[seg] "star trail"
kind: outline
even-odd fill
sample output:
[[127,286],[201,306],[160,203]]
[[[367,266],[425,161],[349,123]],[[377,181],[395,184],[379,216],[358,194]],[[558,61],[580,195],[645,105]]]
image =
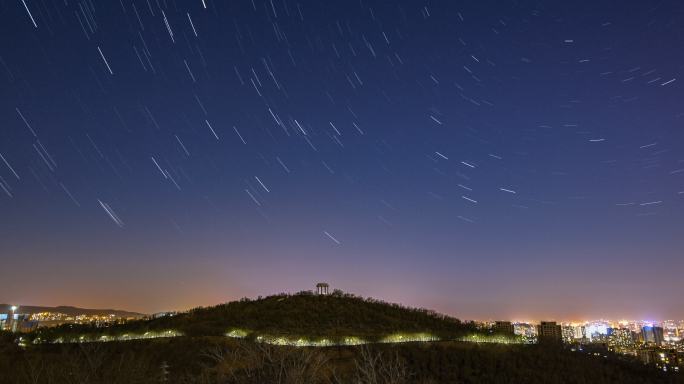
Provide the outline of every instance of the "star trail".
[[360,294],[435,309],[464,318],[615,316],[684,316],[674,303],[681,302],[684,238],[684,114],[682,82],[683,5],[675,1],[645,2],[426,1],[168,0],[6,0],[0,1],[0,280],[0,302],[124,308],[149,312],[205,305],[250,296],[308,289],[318,280]]

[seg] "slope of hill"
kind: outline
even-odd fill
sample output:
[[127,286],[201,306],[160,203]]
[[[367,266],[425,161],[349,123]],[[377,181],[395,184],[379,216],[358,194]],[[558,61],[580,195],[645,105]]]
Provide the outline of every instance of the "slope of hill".
[[41,340],[53,340],[58,337],[71,338],[84,335],[88,338],[129,334],[141,334],[171,330],[187,336],[222,336],[232,333],[238,337],[279,336],[334,340],[358,338],[368,341],[380,341],[397,334],[428,335],[440,338],[455,338],[475,331],[473,326],[456,319],[423,309],[415,309],[347,294],[320,296],[306,292],[293,295],[282,294],[254,300],[244,299],[211,307],[197,308],[175,316],[133,321],[104,328],[71,325],[40,331]]
[[[55,307],[41,306],[24,305],[17,307],[19,308],[18,313],[31,314],[45,312],[52,312],[61,313],[72,316],[81,315],[106,315],[113,314],[119,317],[141,317],[145,316],[144,314],[122,310],[110,309],[89,309],[70,306],[59,306]],[[7,304],[0,304],[0,313],[9,313],[11,310],[11,305]]]

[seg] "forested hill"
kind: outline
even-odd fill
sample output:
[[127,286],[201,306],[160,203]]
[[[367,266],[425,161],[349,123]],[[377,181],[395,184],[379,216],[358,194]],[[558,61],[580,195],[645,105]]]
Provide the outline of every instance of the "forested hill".
[[262,335],[334,339],[348,337],[359,337],[369,341],[378,340],[389,335],[400,333],[424,333],[443,338],[453,338],[474,331],[473,325],[424,309],[407,308],[400,305],[339,293],[323,296],[304,292],[293,295],[280,294],[254,300],[244,299],[211,307],[201,307],[173,316],[154,319],[134,321],[105,328],[94,328],[71,326],[42,331],[46,338],[50,339],[58,333],[94,332],[104,335],[118,335],[128,332],[137,334],[152,331],[174,330],[188,336],[222,336],[234,329],[242,335]]
[[366,299],[350,295],[340,294],[323,296],[301,293],[296,295],[277,295],[255,300],[242,300],[212,307],[196,309],[181,317],[168,320],[172,323],[179,324],[178,329],[185,330],[189,333],[206,333],[215,328],[233,327],[268,334],[281,334],[311,336],[344,336],[351,335],[369,338],[399,332],[423,332],[437,334],[451,334],[469,328],[459,320],[424,309],[415,309],[371,299]]

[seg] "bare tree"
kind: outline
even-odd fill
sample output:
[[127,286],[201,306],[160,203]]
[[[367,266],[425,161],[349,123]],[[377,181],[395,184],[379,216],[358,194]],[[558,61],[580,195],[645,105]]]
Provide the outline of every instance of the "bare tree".
[[212,369],[217,383],[234,383],[238,384],[249,383],[299,384],[323,384],[331,382],[331,374],[328,354],[323,350],[312,348],[300,348],[276,346],[261,343],[241,342],[236,347],[229,349],[216,347],[206,352],[205,356],[215,363]]
[[24,364],[22,364],[22,368],[21,377],[16,379],[28,384],[37,384],[46,382],[46,378],[50,376],[44,358],[31,354],[24,354]]
[[356,372],[356,378],[355,382],[361,384],[402,384],[407,383],[410,375],[406,366],[405,362],[401,359],[396,351],[393,354],[385,355],[381,352],[373,352],[369,346],[363,346],[360,350],[360,356],[355,360]]

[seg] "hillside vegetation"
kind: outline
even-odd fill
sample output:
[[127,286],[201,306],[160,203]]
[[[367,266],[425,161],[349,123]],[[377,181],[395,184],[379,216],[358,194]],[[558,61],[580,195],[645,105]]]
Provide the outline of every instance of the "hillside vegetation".
[[13,343],[10,334],[5,341],[0,331],[0,384],[136,384],[164,383],[173,384],[390,384],[483,383],[612,383],[629,384],[684,383],[684,376],[660,371],[648,366],[611,355],[606,357],[570,351],[559,346],[543,345],[504,345],[451,342],[392,344],[331,348],[310,348],[282,347],[220,337],[189,337],[121,342],[55,345],[45,344],[20,348]]
[[336,340],[351,337],[357,337],[367,341],[380,341],[389,336],[399,334],[424,334],[442,338],[456,338],[476,331],[471,324],[424,309],[409,308],[372,299],[366,299],[348,294],[337,293],[325,296],[313,295],[309,291],[292,295],[281,294],[253,300],[245,299],[211,307],[197,308],[174,316],[135,321],[99,328],[89,325],[68,325],[50,329],[39,330],[35,335],[46,342],[60,337],[68,339],[88,335],[90,339],[103,335],[116,336],[124,334],[139,334],[172,330],[186,336],[222,336],[232,332],[236,335],[249,338],[259,335],[317,338]]

